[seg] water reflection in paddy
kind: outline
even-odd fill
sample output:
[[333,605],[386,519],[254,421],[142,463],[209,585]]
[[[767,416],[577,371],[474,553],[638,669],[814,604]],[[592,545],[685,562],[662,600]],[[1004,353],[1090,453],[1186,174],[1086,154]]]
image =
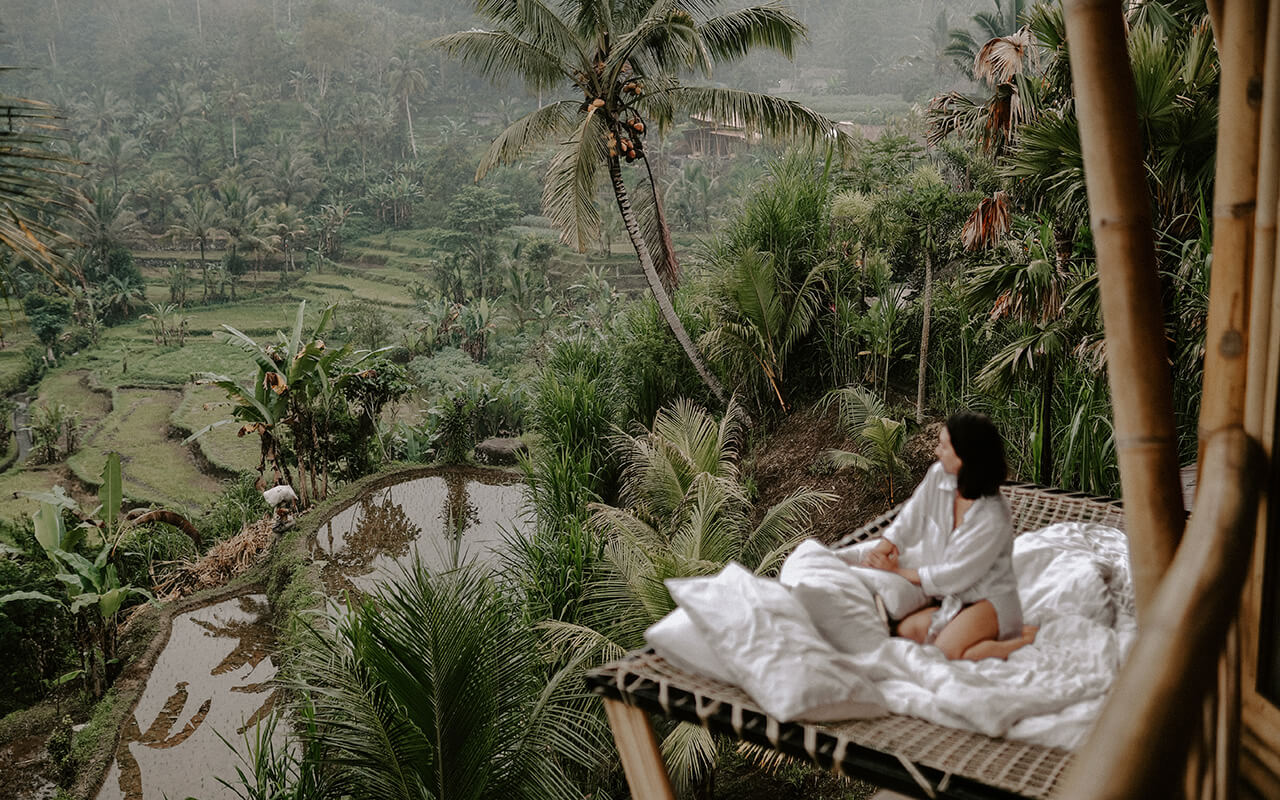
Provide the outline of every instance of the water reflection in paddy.
[[234,777],[238,758],[219,736],[242,746],[242,734],[271,712],[278,694],[271,682],[277,672],[270,655],[273,640],[268,619],[268,605],[265,595],[246,595],[175,616],[169,641],[156,661],[139,702],[123,729],[115,760],[97,796],[98,800],[145,800],[193,796],[205,800],[236,797],[215,779]]
[[349,591],[366,592],[398,574],[417,557],[429,568],[445,569],[467,559],[490,565],[497,564],[497,555],[504,547],[504,532],[524,530],[527,522],[522,512],[526,492],[523,483],[490,482],[496,479],[475,474],[451,472],[407,481],[370,492],[320,526],[312,546],[312,559],[324,564],[321,577],[330,596],[340,596]]

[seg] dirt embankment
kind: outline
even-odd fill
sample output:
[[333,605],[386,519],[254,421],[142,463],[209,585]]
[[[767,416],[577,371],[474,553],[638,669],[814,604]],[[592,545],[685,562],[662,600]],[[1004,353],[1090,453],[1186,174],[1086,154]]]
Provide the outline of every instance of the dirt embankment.
[[767,509],[798,489],[809,488],[835,494],[840,498],[814,521],[813,536],[830,543],[853,531],[908,497],[934,459],[933,453],[939,422],[929,423],[909,436],[902,455],[910,474],[893,480],[891,501],[889,482],[883,474],[866,473],[850,468],[835,470],[827,464],[824,453],[832,449],[855,450],[855,443],[845,439],[838,428],[836,411],[813,407],[795,411],[779,422],[747,455],[742,471],[755,481],[758,492],[753,523],[758,523]]

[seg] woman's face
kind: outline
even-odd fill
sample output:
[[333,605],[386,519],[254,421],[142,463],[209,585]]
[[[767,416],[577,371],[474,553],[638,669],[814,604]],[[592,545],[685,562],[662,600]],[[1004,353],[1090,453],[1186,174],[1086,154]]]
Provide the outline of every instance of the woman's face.
[[949,432],[944,425],[940,431],[938,443],[935,449],[935,456],[946,472],[953,475],[958,474],[962,462],[952,447]]

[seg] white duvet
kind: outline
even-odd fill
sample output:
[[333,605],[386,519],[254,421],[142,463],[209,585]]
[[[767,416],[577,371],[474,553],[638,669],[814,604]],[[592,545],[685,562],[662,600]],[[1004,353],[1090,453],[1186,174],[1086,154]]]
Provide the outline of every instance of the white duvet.
[[[1126,540],[1121,531],[1090,523],[1060,523],[1016,538],[1013,558],[1026,623],[1041,626],[1036,641],[1012,654],[1008,660],[949,661],[936,648],[889,636],[875,617],[871,592],[839,556],[814,541],[802,544],[783,567],[781,583],[791,594],[759,583],[778,584],[735,567],[718,576],[668,582],[681,608],[649,630],[649,644],[674,664],[741,685],[766,712],[792,719],[832,719],[821,695],[834,707],[862,709],[861,716],[874,716],[880,708],[990,735],[1073,749],[1086,737],[1136,633]],[[803,658],[778,656],[800,650],[786,640],[804,634]],[[796,625],[796,608],[808,614],[813,627]],[[784,612],[761,606],[762,589]],[[790,703],[804,686],[805,708]]]

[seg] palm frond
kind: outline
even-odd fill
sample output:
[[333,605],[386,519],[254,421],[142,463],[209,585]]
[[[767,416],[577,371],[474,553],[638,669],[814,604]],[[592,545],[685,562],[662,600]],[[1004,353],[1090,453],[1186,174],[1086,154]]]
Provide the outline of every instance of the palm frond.
[[651,92],[638,100],[636,105],[647,110],[667,102],[673,108],[708,119],[717,123],[742,127],[750,134],[759,133],[776,138],[805,140],[812,144],[823,143],[831,144],[842,151],[851,150],[856,144],[852,137],[838,129],[835,122],[797,102],[749,91],[706,87],[671,86]]
[[795,44],[805,37],[805,26],[784,5],[771,3],[737,10],[708,19],[698,27],[708,52],[717,64],[742,58],[754,48],[761,47],[777,51],[789,59],[793,57]]
[[713,734],[703,726],[683,722],[676,725],[662,741],[661,750],[664,762],[678,796],[690,796],[703,777],[714,768],[717,762],[717,746]]
[[989,247],[1010,231],[1012,223],[1010,198],[1007,192],[999,190],[990,198],[983,198],[963,226],[961,233],[962,242],[966,250],[972,251]]
[[541,0],[476,0],[475,7],[477,13],[516,35],[545,50],[556,54],[563,60],[573,57],[584,66],[588,66],[588,59],[576,34],[551,6]]
[[477,182],[483,179],[489,171],[498,166],[513,163],[523,156],[534,146],[552,136],[565,134],[572,130],[574,116],[581,104],[575,101],[558,101],[547,105],[515,121],[496,137],[479,163],[475,177]]
[[460,32],[436,38],[429,43],[444,50],[451,56],[476,66],[485,74],[495,80],[501,80],[513,75],[517,76],[533,91],[553,89],[567,79],[572,80],[573,70],[561,60],[559,55],[519,37],[511,32],[499,30],[493,31],[478,30]]
[[814,515],[819,513],[839,498],[834,494],[799,488],[768,509],[760,522],[743,543],[743,563],[759,572],[772,570],[779,555],[788,552],[807,535]]
[[561,145],[554,156],[548,169],[543,195],[543,206],[554,227],[561,231],[561,240],[583,252],[599,235],[600,217],[595,202],[598,168],[609,158],[606,138],[607,126],[599,114],[589,112],[568,141]]
[[1024,74],[1035,67],[1037,60],[1037,52],[1034,38],[1029,28],[1024,26],[1014,33],[989,40],[979,49],[974,62],[974,77],[979,80],[985,80],[993,86],[1010,82],[1015,76]]

